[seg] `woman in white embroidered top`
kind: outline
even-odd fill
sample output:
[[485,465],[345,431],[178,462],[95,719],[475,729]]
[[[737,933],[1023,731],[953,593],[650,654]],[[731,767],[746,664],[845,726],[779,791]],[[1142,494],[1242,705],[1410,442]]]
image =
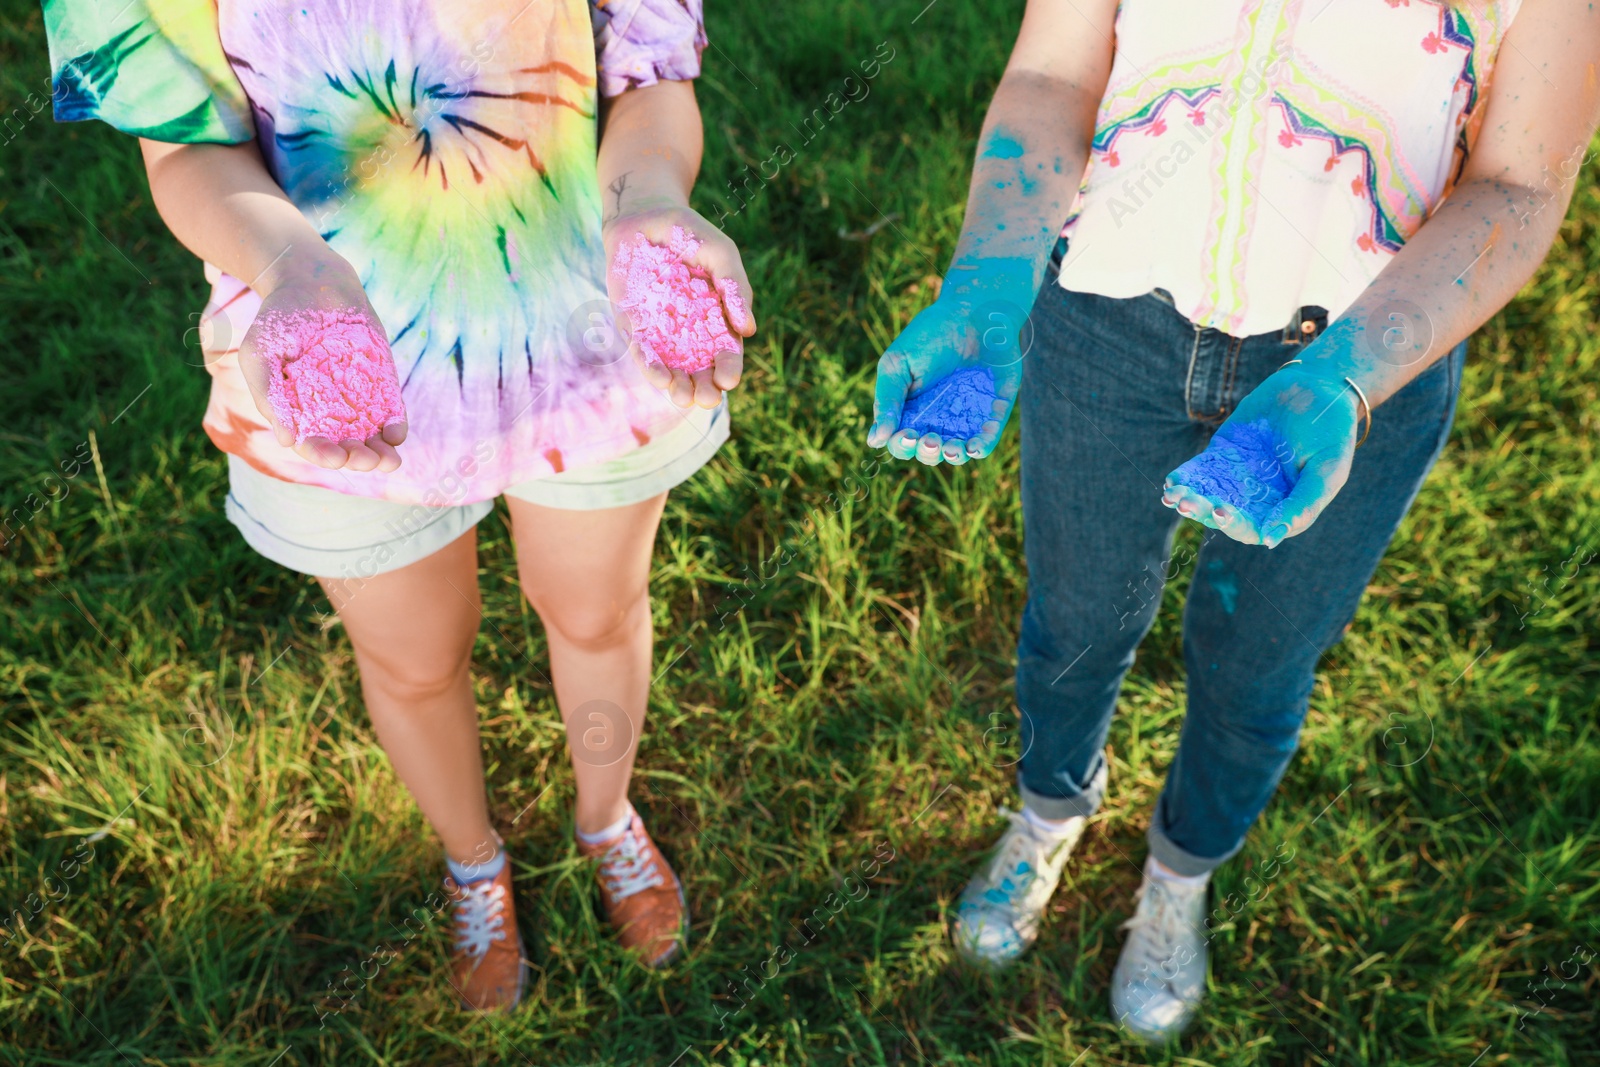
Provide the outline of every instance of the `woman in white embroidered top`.
[[1026,557],[1031,584],[1019,644],[1016,694],[1022,717],[1021,810],[963,896],[953,936],[964,955],[997,966],[1028,948],[1071,849],[1106,791],[1105,739],[1120,683],[1156,611],[1180,514],[1208,526],[1184,615],[1188,705],[1178,751],[1152,818],[1144,881],[1111,989],[1112,1014],[1142,1038],[1169,1040],[1189,1022],[1205,990],[1208,873],[1239,850],[1295,750],[1320,654],[1339,640],[1386,546],[1448,435],[1468,336],[1527,282],[1552,242],[1600,115],[1600,12],[1565,0],[1320,0],[1208,5],[1169,0],[1030,0],[1018,41],[983,126],[962,235],[941,292],[881,357],[871,445],[930,464],[987,457],[1020,397]]

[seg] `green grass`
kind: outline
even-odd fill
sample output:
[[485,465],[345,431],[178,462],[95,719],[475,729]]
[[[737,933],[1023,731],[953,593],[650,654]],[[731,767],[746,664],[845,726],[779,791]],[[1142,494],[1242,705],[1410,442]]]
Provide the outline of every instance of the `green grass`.
[[[198,428],[208,381],[187,331],[204,300],[199,265],[167,236],[149,201],[133,141],[100,127],[16,121],[0,147],[0,506],[32,512],[51,470],[82,464],[0,555],[0,909],[56,892],[0,952],[0,1062],[35,1064],[1254,1064],[1572,1064],[1600,1062],[1600,962],[1565,962],[1598,948],[1600,564],[1579,565],[1600,547],[1597,167],[1586,170],[1558,245],[1534,282],[1475,339],[1454,437],[1377,575],[1348,638],[1324,662],[1298,757],[1241,857],[1218,872],[1218,893],[1252,895],[1244,880],[1277,854],[1295,857],[1216,939],[1209,1009],[1177,1051],[1150,1053],[1118,1037],[1104,995],[1144,851],[1142,833],[1182,715],[1178,578],[1128,683],[1112,736],[1113,787],[1030,958],[997,979],[966,972],[951,956],[944,921],[1013,792],[1011,719],[1010,664],[1023,588],[1014,429],[997,459],[958,470],[872,464],[863,446],[875,355],[918,308],[955,242],[971,147],[1021,8],[922,2],[795,1],[773,20],[744,5],[716,4],[701,94],[709,141],[699,205],[714,214],[726,182],[788,141],[795,159],[726,225],[748,257],[762,323],[729,446],[669,501],[653,578],[661,666],[634,796],[684,878],[696,919],[688,958],[662,974],[642,971],[605,936],[568,833],[572,783],[536,621],[520,598],[501,517],[480,527],[486,618],[474,660],[496,817],[510,839],[535,981],[524,1011],[504,1020],[459,1015],[445,984],[439,922],[407,945],[396,928],[437,887],[440,854],[376,744],[363,710],[349,644],[312,583],[254,556],[221,515],[226,466]],[[38,9],[9,0],[0,40],[0,113],[49,92]],[[766,960],[885,841],[895,859],[719,1028],[732,982],[778,968]],[[804,146],[791,130],[885,40],[897,51],[870,87]],[[329,987],[348,980],[360,996],[330,1015]]]

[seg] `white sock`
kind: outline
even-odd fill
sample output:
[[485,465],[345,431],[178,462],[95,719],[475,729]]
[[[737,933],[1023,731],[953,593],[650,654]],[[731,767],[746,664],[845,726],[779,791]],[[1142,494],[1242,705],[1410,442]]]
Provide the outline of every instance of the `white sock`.
[[585,844],[594,845],[616,838],[623,834],[631,822],[634,814],[634,810],[630,802],[626,814],[616,822],[595,833],[591,834],[578,831],[576,835],[579,840]]
[[1024,817],[1030,826],[1041,836],[1048,838],[1057,838],[1066,836],[1074,825],[1074,819],[1083,817],[1076,817],[1058,821],[1045,819],[1024,805],[1023,810]]
[[1201,888],[1209,881],[1210,871],[1196,876],[1185,876],[1179,875],[1167,869],[1152,857],[1148,857],[1145,867],[1145,876],[1170,884],[1193,888]]
[[507,860],[504,848],[498,848],[489,860],[458,863],[447,856],[447,865],[451,875],[457,884],[464,885],[468,883],[497,877],[505,867]]

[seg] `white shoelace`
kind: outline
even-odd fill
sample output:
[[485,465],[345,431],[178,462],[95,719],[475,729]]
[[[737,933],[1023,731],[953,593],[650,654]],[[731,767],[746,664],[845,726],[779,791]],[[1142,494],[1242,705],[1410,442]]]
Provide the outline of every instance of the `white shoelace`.
[[481,958],[486,954],[492,942],[504,940],[505,897],[501,886],[493,879],[484,879],[458,887],[454,916],[456,927],[454,944],[457,950],[466,952],[474,958]]
[[630,825],[618,842],[604,854],[600,862],[600,875],[614,900],[623,900],[646,889],[663,885],[665,881],[659,870],[652,853]]
[[1148,930],[1149,936],[1129,938],[1129,950],[1135,954],[1129,961],[1140,973],[1169,977],[1179,944],[1192,935],[1191,925],[1184,913],[1180,897],[1185,891],[1171,887],[1152,879],[1148,883],[1135,914],[1121,928],[1131,933]]
[[[1035,878],[1034,860],[1039,847],[1038,840],[1033,829],[1022,812],[1001,808],[1011,825],[1011,832],[1005,833],[1003,846],[997,858],[996,873],[1004,872],[1001,877],[1012,882],[1014,888],[1010,896],[1014,899],[1019,895],[1025,897]],[[1024,862],[1029,867],[1027,872],[1019,871]]]
[[[1070,837],[1074,842],[1077,836],[1068,834],[1053,839],[1043,835],[1021,810],[1012,810],[1002,807],[1001,811],[1011,824],[1011,829],[1005,834],[1002,847],[996,858],[997,867],[991,868],[991,872],[1003,871],[1002,878],[1012,881],[1013,891],[1009,896],[1013,903],[1019,899],[1027,901],[1043,870],[1056,866],[1057,857],[1064,865],[1064,858],[1055,851]],[[1029,869],[1025,872],[1018,871],[1024,862]]]

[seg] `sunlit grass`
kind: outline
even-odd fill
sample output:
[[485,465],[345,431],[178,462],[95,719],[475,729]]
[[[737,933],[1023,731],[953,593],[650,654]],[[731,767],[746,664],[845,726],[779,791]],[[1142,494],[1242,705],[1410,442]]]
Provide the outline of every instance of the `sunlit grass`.
[[[927,298],[954,245],[972,142],[1021,8],[921,4],[804,0],[782,12],[717,6],[700,94],[709,139],[700,205],[714,216],[741,167],[789,142],[795,159],[727,222],[751,269],[763,328],[735,404],[735,437],[710,467],[671,497],[655,560],[658,682],[634,797],[684,878],[696,921],[689,957],[662,975],[640,970],[606,937],[569,837],[572,784],[536,621],[519,596],[506,529],[497,515],[480,526],[486,623],[474,658],[496,819],[514,849],[523,931],[537,971],[527,1006],[509,1020],[460,1016],[445,984],[440,923],[407,941],[401,925],[442,877],[436,845],[374,743],[348,644],[313,583],[256,557],[222,516],[226,466],[198,429],[208,380],[185,334],[204,298],[198,265],[167,236],[149,203],[133,142],[102,128],[24,122],[0,149],[0,506],[28,517],[0,558],[0,909],[37,911],[0,951],[0,1062],[35,1064],[967,1064],[1596,1063],[1600,647],[1600,497],[1597,302],[1600,206],[1590,165],[1557,248],[1535,282],[1475,339],[1454,434],[1343,642],[1324,662],[1299,756],[1242,856],[1217,874],[1217,900],[1247,901],[1216,939],[1209,1011],[1176,1052],[1148,1053],[1118,1037],[1104,998],[1144,849],[1142,835],[1181,721],[1180,574],[1130,678],[1110,741],[1113,785],[1033,955],[998,979],[958,967],[943,929],[948,911],[1013,796],[1010,667],[1023,586],[1015,431],[994,460],[954,471],[890,464],[863,449],[875,355]],[[11,113],[47,76],[37,9],[15,2],[1,34],[0,112]],[[859,99],[802,146],[792,128],[885,40],[896,52]],[[801,925],[885,842],[895,858],[812,940]],[[1253,871],[1293,853],[1264,889]]]

